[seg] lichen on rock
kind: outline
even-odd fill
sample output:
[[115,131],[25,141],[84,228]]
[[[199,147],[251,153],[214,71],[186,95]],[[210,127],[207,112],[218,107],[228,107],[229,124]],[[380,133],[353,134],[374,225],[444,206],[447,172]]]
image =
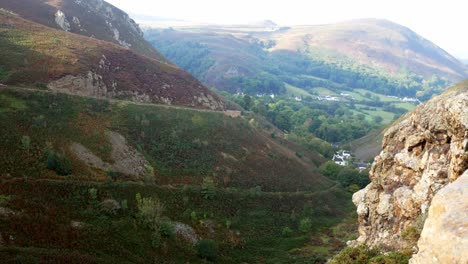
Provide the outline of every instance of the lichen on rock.
[[462,176],[452,183],[448,184],[435,195],[430,206],[427,220],[426,221],[420,238],[418,244],[419,251],[410,260],[409,264],[449,263],[468,263],[468,169]]
[[464,82],[458,89],[451,89],[447,92],[432,99],[404,117],[387,130],[383,142],[382,151],[375,159],[370,172],[371,183],[364,189],[354,194],[353,201],[357,207],[359,222],[359,238],[351,244],[364,243],[370,246],[382,246],[389,249],[400,249],[412,247],[411,243],[402,238],[402,231],[409,227],[414,226],[421,215],[426,213],[435,194],[445,186],[460,177],[468,168],[468,82]]

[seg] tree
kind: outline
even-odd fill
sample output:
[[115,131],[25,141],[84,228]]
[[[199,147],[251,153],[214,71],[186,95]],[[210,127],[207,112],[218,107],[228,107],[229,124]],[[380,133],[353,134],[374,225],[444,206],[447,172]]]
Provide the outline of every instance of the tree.
[[253,103],[252,99],[249,95],[245,95],[243,98],[243,105],[246,110],[250,110],[252,107]]
[[328,161],[326,162],[320,166],[319,170],[321,174],[332,179],[336,179],[338,175],[343,168],[343,167],[339,165],[332,161]]
[[381,116],[374,116],[373,119],[374,122],[378,124],[382,123],[383,119]]

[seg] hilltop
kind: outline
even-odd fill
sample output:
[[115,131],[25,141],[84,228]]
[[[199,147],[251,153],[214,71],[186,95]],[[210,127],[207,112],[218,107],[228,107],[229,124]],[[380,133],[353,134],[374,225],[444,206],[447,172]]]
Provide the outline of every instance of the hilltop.
[[333,24],[314,26],[304,26],[292,27],[286,31],[275,33],[269,38],[277,42],[271,50],[284,50],[299,51],[303,53],[311,53],[314,57],[326,53],[323,59],[339,64],[340,56],[344,56],[361,64],[387,71],[395,76],[404,73],[413,73],[427,79],[436,76],[443,77],[453,82],[461,81],[468,75],[467,68],[451,55],[436,45],[406,27],[387,20],[377,19],[360,19]]
[[146,56],[127,48],[104,41],[47,27],[22,18],[18,15],[0,11],[0,22],[2,26],[0,30],[0,51],[2,59],[0,63],[1,77],[0,81],[9,84],[30,85],[70,93],[90,96],[126,99],[137,101],[180,105],[221,110],[225,107],[224,100],[212,92],[189,74],[174,66]]

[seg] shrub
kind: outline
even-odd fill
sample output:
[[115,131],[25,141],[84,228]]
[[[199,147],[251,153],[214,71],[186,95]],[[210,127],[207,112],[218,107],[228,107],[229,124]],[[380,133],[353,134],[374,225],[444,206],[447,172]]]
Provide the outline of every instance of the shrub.
[[121,201],[121,208],[124,210],[128,209],[128,201],[125,199]]
[[21,141],[21,146],[23,150],[29,151],[30,147],[31,140],[30,137],[25,135],[26,136],[22,136]]
[[46,165],[48,169],[53,170],[59,175],[63,176],[71,174],[73,169],[71,161],[65,156],[64,155],[60,155],[52,151],[48,151],[47,156]]
[[312,228],[312,223],[310,219],[309,218],[305,218],[301,220],[299,224],[299,230],[304,233],[310,232]]
[[215,195],[215,184],[213,178],[209,177],[204,177],[203,180],[201,191],[203,198],[209,200],[214,199]]
[[161,234],[158,232],[153,232],[151,235],[151,244],[153,248],[159,248],[159,247],[161,244]]
[[201,240],[197,243],[196,247],[198,255],[202,258],[211,261],[215,261],[217,257],[218,253],[218,247],[215,241],[211,240]]
[[93,200],[97,200],[97,196],[98,190],[95,188],[91,188],[89,189],[88,190],[88,194],[90,199]]
[[158,198],[154,198],[148,197],[142,198],[140,193],[136,193],[136,197],[138,212],[137,216],[143,224],[147,225],[150,228],[154,230],[158,230],[158,227],[161,221],[163,210],[164,212],[164,206]]
[[288,227],[284,227],[282,230],[282,236],[285,237],[289,237],[293,234],[293,230],[292,229]]
[[11,199],[11,196],[7,195],[0,195],[0,206],[4,206],[8,204]]
[[370,263],[370,259],[379,255],[379,249],[372,249],[365,245],[360,245],[356,247],[348,247],[344,249],[334,257],[330,262],[330,264],[365,264]]
[[256,197],[260,197],[262,194],[262,190],[261,186],[255,186],[257,187],[253,187],[248,190],[248,193],[249,197],[256,198]]
[[116,181],[121,175],[121,173],[115,171],[109,170],[106,173],[106,174],[108,178],[109,179],[113,181]]
[[159,228],[159,233],[164,237],[173,237],[175,234],[175,229],[173,223],[169,221],[166,221],[162,222]]
[[225,227],[228,229],[230,229],[232,224],[231,220],[227,219],[226,221],[225,219]]
[[369,262],[373,264],[404,264],[408,263],[412,255],[412,251],[410,250],[407,252],[391,252],[387,254],[383,255],[381,255],[371,258]]
[[416,243],[418,240],[420,236],[422,230],[418,228],[415,226],[408,226],[408,227],[404,229],[401,233],[403,239],[407,241],[412,243]]
[[191,212],[190,217],[192,221],[197,221],[197,214],[195,210]]
[[57,159],[57,165],[55,169],[56,173],[59,175],[63,176],[70,175],[72,172],[72,164],[70,160],[66,157],[62,155],[59,155]]

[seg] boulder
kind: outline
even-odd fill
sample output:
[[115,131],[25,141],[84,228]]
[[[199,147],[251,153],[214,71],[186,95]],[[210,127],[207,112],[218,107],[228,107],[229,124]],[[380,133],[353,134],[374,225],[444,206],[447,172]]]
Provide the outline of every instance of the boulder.
[[418,243],[419,252],[411,258],[409,264],[454,263],[468,263],[468,169],[463,175],[454,182],[449,184],[439,191],[433,198],[425,224]]

